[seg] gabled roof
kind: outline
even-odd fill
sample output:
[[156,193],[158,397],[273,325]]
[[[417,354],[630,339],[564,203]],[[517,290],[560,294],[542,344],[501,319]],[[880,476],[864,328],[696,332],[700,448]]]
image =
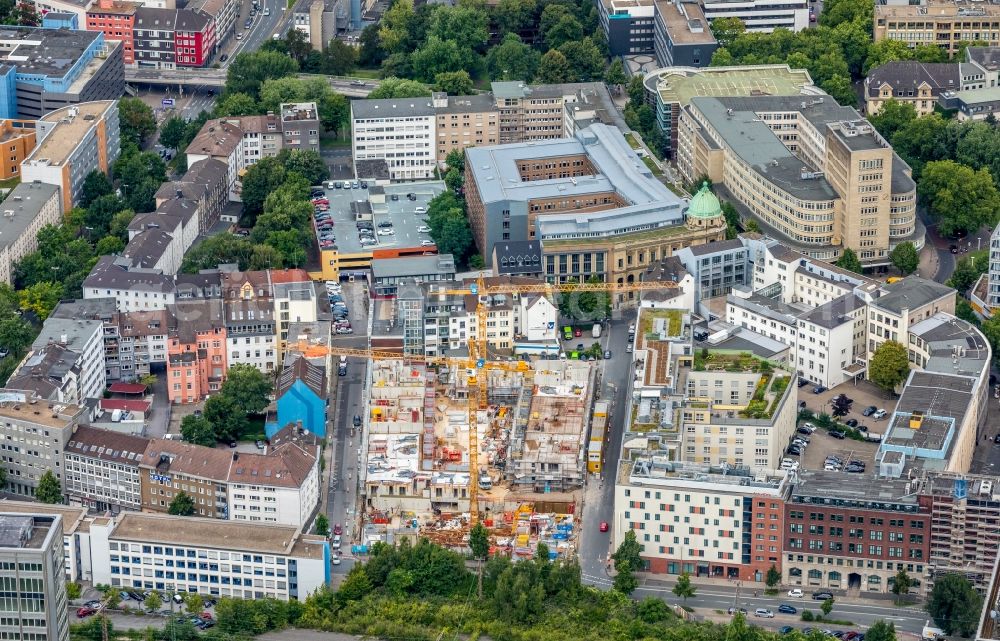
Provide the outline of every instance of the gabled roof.
[[138,467],[149,444],[149,439],[141,437],[84,425],[80,425],[75,429],[66,446],[67,453]]
[[238,454],[233,460],[229,472],[228,482],[233,483],[299,488],[305,483],[317,460],[315,454],[296,443],[289,442],[271,450],[265,454]]
[[932,95],[937,95],[940,91],[949,89],[956,90],[961,89],[961,77],[958,63],[927,63],[915,61],[893,61],[884,64],[870,71],[865,83],[869,97],[878,97],[881,85],[888,84],[893,87],[894,93],[900,90],[915,89],[925,82],[930,86]]
[[307,358],[299,356],[290,364],[285,366],[278,378],[276,386],[276,397],[280,398],[293,386],[296,381],[301,381],[321,399],[325,399],[326,379],[324,368],[311,362]]
[[142,467],[168,470],[172,473],[177,473],[223,482],[227,480],[232,457],[228,450],[224,450],[165,439],[151,439],[145,450],[141,463]]

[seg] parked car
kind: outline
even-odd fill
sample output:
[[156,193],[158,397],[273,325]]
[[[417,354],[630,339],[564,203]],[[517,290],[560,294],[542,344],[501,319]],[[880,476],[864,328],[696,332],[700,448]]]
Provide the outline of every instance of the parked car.
[[827,388],[824,386],[820,385],[815,387],[812,390],[814,394],[819,394],[823,393]]
[[379,236],[390,236],[395,234],[394,230],[391,228],[382,228],[384,229],[379,229],[377,233],[378,233]]
[[420,245],[424,247],[428,247],[436,245],[435,244],[435,242],[431,240],[423,239],[425,240],[421,240]]
[[754,614],[756,617],[769,618],[774,618],[774,614],[771,610],[764,608],[756,608]]
[[868,406],[862,413],[863,416],[868,417],[875,413],[876,412],[878,408],[875,406]]
[[832,593],[825,591],[817,591],[812,594],[812,599],[819,601],[824,601],[828,599],[832,599],[833,597]]
[[398,201],[399,199],[399,198],[398,194],[392,194],[390,197],[392,201]]
[[77,609],[77,617],[82,619],[92,615],[96,613],[96,609],[91,607],[84,606]]
[[791,456],[801,456],[801,449],[793,445],[786,449],[786,453]]
[[859,422],[855,419],[848,419],[850,420],[846,421],[846,425],[853,428],[856,428]]
[[414,201],[416,200],[416,196],[415,193],[408,193],[406,196],[408,200]]
[[746,616],[747,612],[748,611],[744,608],[736,608],[730,607],[727,612],[731,615],[733,615],[738,612]]
[[811,434],[812,432],[807,428],[803,427],[799,427],[796,431],[800,434],[807,435]]
[[887,414],[886,410],[882,409],[878,409],[878,410],[874,412],[871,416],[876,420],[879,420],[885,417]]
[[356,427],[360,427],[362,422],[361,419],[360,415],[355,415],[353,419],[353,426]]
[[336,524],[333,529],[333,534],[336,535],[341,535],[342,533],[342,527],[340,524]]
[[782,635],[791,633],[794,629],[793,627],[785,625],[778,629],[779,634],[783,634]]
[[794,598],[803,598],[803,590],[796,588],[788,591],[787,596]]
[[608,532],[609,528],[609,524],[605,521],[602,521],[599,528],[600,532]]
[[846,433],[842,431],[838,430],[833,430],[829,433],[831,437],[836,439],[843,440],[846,438]]
[[788,614],[796,614],[798,609],[790,605],[784,604],[780,604],[778,607],[778,612]]

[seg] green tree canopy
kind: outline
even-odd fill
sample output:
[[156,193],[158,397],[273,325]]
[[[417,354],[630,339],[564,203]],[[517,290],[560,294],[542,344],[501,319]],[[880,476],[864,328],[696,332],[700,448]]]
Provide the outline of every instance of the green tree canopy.
[[898,245],[890,252],[890,261],[904,276],[913,273],[917,268],[919,264],[919,255],[912,242],[905,242]]
[[477,523],[470,532],[470,538],[469,543],[473,558],[480,559],[484,559],[488,556],[489,548],[489,535],[488,531],[482,523]]
[[882,620],[878,620],[865,632],[865,637],[866,641],[896,641],[896,631],[893,623]]
[[155,117],[151,108],[138,98],[126,97],[120,99],[118,104],[120,129],[123,143],[127,141],[141,147],[146,138],[155,132],[157,128]]
[[677,581],[672,590],[675,595],[681,598],[686,602],[687,598],[693,598],[696,594],[696,589],[692,584],[690,574],[687,572],[683,572],[680,576],[679,574]]
[[193,444],[212,447],[216,444],[215,432],[211,423],[203,416],[198,416],[193,414],[189,414],[182,419],[180,429],[183,440]]
[[870,380],[883,389],[890,392],[906,380],[909,370],[909,363],[906,348],[901,343],[889,340],[881,344],[875,351],[870,362],[868,376]]
[[535,83],[552,84],[568,82],[575,76],[566,57],[560,50],[550,50],[541,57],[537,72],[535,79]]
[[420,97],[430,96],[431,92],[427,86],[421,83],[416,81],[392,77],[387,77],[380,81],[379,86],[368,95],[369,99]]
[[227,77],[225,91],[227,96],[236,93],[243,93],[255,98],[259,97],[261,88],[265,81],[272,79],[283,78],[298,71],[298,64],[288,56],[277,51],[264,51],[244,52],[239,54],[232,60],[227,68]]
[[468,71],[463,69],[458,71],[441,73],[437,74],[434,79],[435,90],[445,92],[453,96],[471,95],[474,90],[474,85]]
[[836,262],[835,264],[840,267],[860,274],[863,272],[863,267],[854,250],[849,248],[845,248],[840,258]]
[[203,415],[213,426],[217,440],[225,442],[237,440],[245,430],[248,425],[247,414],[242,411],[232,397],[224,394],[217,394],[206,399]]
[[726,47],[740,36],[746,32],[746,27],[741,19],[734,17],[726,17],[722,18],[717,18],[711,21],[711,30],[717,41],[720,47]]
[[491,80],[513,80],[534,78],[540,62],[540,54],[526,44],[514,33],[508,33],[500,43],[489,50],[486,57],[486,70]]
[[627,563],[629,568],[636,570],[643,568],[644,564],[640,555],[641,547],[637,540],[634,530],[628,529],[617,549],[612,555],[616,571],[621,571],[621,565]]
[[178,516],[192,516],[195,512],[195,503],[193,498],[184,491],[180,491],[172,500],[168,507],[168,514]]
[[63,502],[63,498],[60,481],[56,477],[52,470],[46,470],[40,478],[37,486],[35,490],[35,497],[39,502],[47,504],[59,504]]
[[896,132],[917,118],[916,110],[911,103],[898,101],[891,99],[881,105],[877,113],[869,116],[869,120],[872,124],[886,140],[891,140]]
[[926,602],[926,609],[937,625],[948,635],[956,634],[965,637],[973,636],[977,628],[983,603],[983,599],[966,578],[957,574],[948,574],[935,578],[934,586]]
[[269,396],[273,390],[273,384],[269,377],[252,365],[248,364],[235,364],[228,369],[225,382],[221,385],[220,394],[230,398],[234,401],[237,410],[245,414],[260,414],[267,406],[269,402]]
[[939,232],[946,236],[954,236],[960,233],[974,232],[984,225],[996,226],[1000,212],[1000,197],[992,176],[985,168],[977,171],[951,160],[928,162],[922,172],[918,187],[918,192],[938,226]]

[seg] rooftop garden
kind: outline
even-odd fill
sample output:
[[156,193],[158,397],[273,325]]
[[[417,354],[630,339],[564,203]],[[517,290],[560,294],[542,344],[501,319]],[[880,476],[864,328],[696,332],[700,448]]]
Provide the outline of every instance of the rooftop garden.
[[[762,419],[768,419],[772,417],[778,406],[790,381],[790,377],[786,375],[773,376],[769,373],[764,373],[759,380],[753,396],[746,409],[741,411],[740,415],[747,418]],[[769,404],[768,399],[769,394],[771,399]]]
[[738,352],[723,350],[711,350],[704,348],[694,354],[694,371],[701,371],[752,372],[768,374],[774,370],[774,366],[768,361],[760,358],[748,352]]
[[[661,310],[644,310],[641,316],[640,332],[650,340],[662,340],[668,337],[675,337],[681,335],[683,328],[683,323],[684,311],[675,309],[665,309]],[[667,323],[667,336],[662,336],[655,332],[656,320],[666,319]]]

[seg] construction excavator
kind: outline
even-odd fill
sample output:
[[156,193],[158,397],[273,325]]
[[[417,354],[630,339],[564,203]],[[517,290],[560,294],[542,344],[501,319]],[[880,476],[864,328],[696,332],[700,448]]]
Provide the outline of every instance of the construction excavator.
[[479,523],[478,486],[479,479],[477,417],[479,411],[488,409],[488,379],[480,370],[493,369],[526,372],[531,368],[525,361],[508,362],[490,359],[488,352],[487,321],[490,306],[483,299],[498,295],[513,295],[536,294],[544,295],[592,292],[615,293],[663,290],[677,287],[676,283],[667,281],[615,283],[568,283],[556,284],[543,282],[529,283],[501,282],[488,284],[485,276],[481,274],[465,289],[435,289],[432,293],[448,295],[472,295],[477,297],[476,318],[476,332],[471,332],[468,341],[469,357],[455,357],[414,355],[382,350],[343,348],[332,346],[309,345],[300,340],[293,350],[309,358],[323,357],[328,354],[376,360],[404,360],[432,364],[436,363],[463,366],[467,369],[469,434],[469,466],[470,528]]

